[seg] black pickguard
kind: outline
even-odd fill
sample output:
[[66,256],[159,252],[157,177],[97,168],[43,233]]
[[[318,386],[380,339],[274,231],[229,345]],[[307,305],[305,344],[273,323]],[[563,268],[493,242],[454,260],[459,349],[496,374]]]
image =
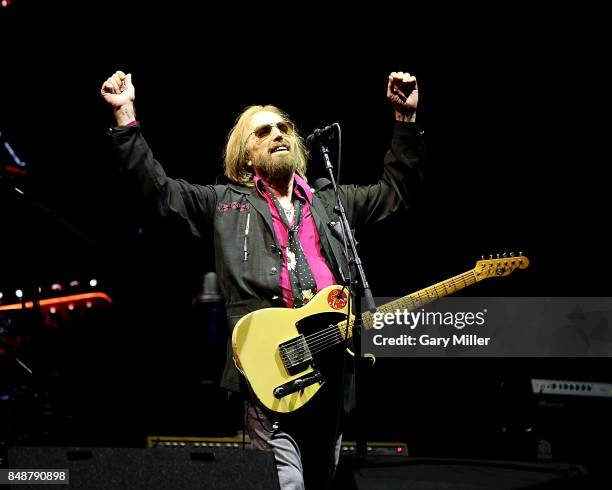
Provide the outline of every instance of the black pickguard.
[[[308,316],[299,321],[296,325],[298,332],[303,335],[307,339],[307,343],[313,358],[310,364],[313,369],[320,371],[321,376],[320,384],[330,384],[335,385],[339,382],[342,371],[342,364],[344,357],[344,351],[345,343],[341,342],[342,336],[337,328],[329,329],[330,325],[335,325],[346,319],[346,316],[340,313],[335,313],[327,312]],[[337,344],[330,347],[326,345],[331,343],[337,340]]]

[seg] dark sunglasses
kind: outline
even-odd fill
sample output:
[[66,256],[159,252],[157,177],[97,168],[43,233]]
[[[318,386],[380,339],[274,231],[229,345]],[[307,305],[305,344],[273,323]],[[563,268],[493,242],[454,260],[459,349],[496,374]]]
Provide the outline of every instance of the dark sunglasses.
[[294,128],[291,122],[286,121],[282,121],[278,123],[268,124],[262,125],[256,128],[251,134],[255,134],[258,139],[262,140],[270,136],[273,127],[277,127],[280,132],[285,135],[292,135],[294,131]]

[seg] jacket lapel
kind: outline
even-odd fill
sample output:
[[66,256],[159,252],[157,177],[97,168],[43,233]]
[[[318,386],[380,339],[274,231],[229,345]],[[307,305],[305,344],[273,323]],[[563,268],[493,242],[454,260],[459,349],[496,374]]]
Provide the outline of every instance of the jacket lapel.
[[272,219],[268,205],[266,201],[259,196],[255,187],[249,189],[249,191],[246,197],[249,202],[253,208],[260,214],[268,229],[277,245],[278,246],[277,238],[273,228]]
[[340,273],[340,277],[344,282],[346,278],[346,260],[344,260],[343,252],[334,245],[336,243],[331,234],[331,232],[328,227],[329,217],[320,200],[316,195],[313,195],[313,204],[311,207],[311,212],[318,230],[319,230],[319,237],[326,256],[334,261],[335,270]]
[[[329,218],[328,214],[317,195],[313,193],[313,200],[311,208],[311,212],[318,230],[321,243],[326,256],[333,261],[332,267],[340,274],[340,279],[345,280],[347,276],[347,264],[342,251],[336,244],[328,227]],[[233,184],[228,186],[239,192],[246,194],[246,198],[251,205],[261,216],[277,246],[279,246],[277,238],[273,227],[271,214],[266,201],[259,196],[254,186],[250,188]]]

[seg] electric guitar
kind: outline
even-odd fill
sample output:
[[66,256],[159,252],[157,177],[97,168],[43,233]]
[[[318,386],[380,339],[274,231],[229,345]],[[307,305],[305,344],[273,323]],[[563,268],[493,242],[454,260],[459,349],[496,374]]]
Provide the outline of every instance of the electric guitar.
[[[326,354],[342,347],[346,338],[351,337],[354,318],[352,314],[347,329],[347,318],[349,300],[346,288],[338,285],[331,285],[318,292],[305,306],[296,309],[282,308],[266,308],[252,312],[241,318],[234,328],[232,336],[233,355],[236,366],[246,378],[254,394],[262,405],[274,412],[287,413],[300,409],[314,397],[334,371],[329,369],[329,359]],[[473,269],[379,307],[376,312],[388,313],[398,309],[415,310],[425,304],[453,293],[487,278],[507,276],[517,268],[526,269],[530,261],[524,256],[507,256],[502,258],[478,261]],[[364,329],[372,328],[373,314],[365,311],[362,316]]]

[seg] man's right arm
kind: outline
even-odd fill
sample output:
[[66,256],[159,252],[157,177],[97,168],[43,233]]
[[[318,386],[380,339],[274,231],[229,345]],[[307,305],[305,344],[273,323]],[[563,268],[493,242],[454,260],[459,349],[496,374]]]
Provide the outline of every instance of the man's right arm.
[[155,160],[151,149],[142,135],[140,126],[136,121],[133,102],[135,93],[130,74],[126,75],[122,72],[117,72],[105,81],[101,90],[102,97],[112,106],[117,126],[109,131],[123,171],[133,183],[142,198],[153,203],[161,217],[178,217],[188,225],[191,233],[200,238],[203,236],[202,226],[211,220],[216,206],[216,194],[212,186],[192,185],[182,180],[169,178],[159,162]]

